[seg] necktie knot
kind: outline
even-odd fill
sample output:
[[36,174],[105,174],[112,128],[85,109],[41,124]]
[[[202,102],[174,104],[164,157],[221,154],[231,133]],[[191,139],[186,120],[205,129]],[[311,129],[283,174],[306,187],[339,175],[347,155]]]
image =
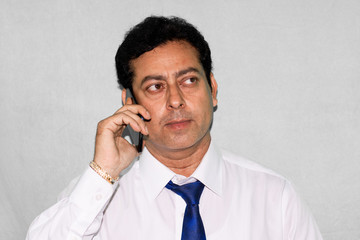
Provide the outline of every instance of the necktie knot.
[[166,185],[166,187],[182,197],[188,206],[189,205],[195,205],[199,204],[199,202],[204,186],[200,181],[198,181],[191,183],[185,184],[180,186],[175,184],[171,181]]

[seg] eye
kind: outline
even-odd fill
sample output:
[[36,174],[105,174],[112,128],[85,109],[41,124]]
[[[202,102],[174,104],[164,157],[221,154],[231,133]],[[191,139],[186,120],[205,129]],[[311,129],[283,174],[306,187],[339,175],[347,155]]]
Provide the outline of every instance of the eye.
[[186,79],[185,79],[182,84],[185,85],[192,85],[196,83],[197,82],[197,78],[193,77],[191,77]]
[[151,92],[155,92],[161,90],[163,87],[164,86],[160,83],[155,83],[157,84],[153,84],[147,87],[147,90]]

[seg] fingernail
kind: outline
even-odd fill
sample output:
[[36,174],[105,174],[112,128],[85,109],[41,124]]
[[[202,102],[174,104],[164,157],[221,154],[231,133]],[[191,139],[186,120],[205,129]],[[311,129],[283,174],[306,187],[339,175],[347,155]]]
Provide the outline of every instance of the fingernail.
[[145,129],[148,135],[148,129],[146,125],[145,124]]

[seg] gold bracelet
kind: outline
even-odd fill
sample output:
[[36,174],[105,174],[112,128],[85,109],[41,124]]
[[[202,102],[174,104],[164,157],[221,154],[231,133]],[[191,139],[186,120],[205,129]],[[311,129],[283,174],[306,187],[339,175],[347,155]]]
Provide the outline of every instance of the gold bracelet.
[[91,161],[89,165],[94,171],[107,181],[112,184],[113,184],[120,178],[118,177],[114,179],[113,177],[112,177],[97,164],[96,162],[92,161]]

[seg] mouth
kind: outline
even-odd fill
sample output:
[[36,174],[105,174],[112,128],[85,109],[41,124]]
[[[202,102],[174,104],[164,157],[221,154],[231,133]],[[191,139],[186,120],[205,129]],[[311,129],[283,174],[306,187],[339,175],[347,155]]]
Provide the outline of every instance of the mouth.
[[165,126],[166,127],[167,127],[174,130],[179,130],[187,128],[190,125],[191,121],[192,120],[186,119],[176,119],[178,120],[173,120],[166,123]]

